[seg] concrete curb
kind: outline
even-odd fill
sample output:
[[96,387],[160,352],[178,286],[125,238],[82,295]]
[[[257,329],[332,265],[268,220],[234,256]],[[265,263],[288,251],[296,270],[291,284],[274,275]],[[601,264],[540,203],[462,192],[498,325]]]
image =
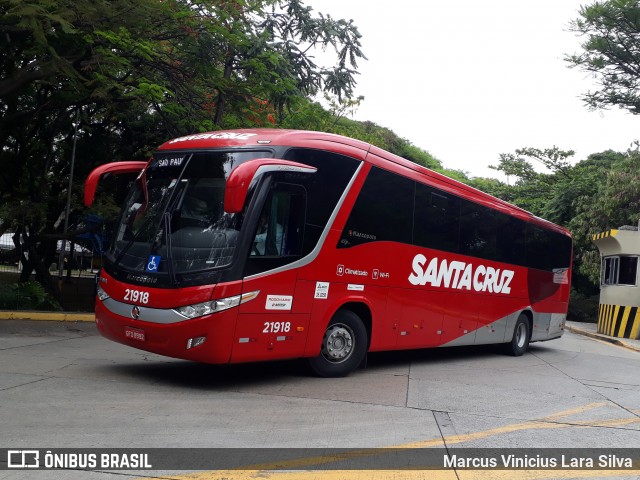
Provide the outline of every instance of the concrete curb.
[[52,312],[40,311],[0,311],[0,320],[29,320],[52,321],[75,322],[94,322],[95,317],[93,313]]
[[610,343],[638,352],[640,352],[640,347],[636,346],[624,341],[624,339],[609,336],[597,333],[590,332],[573,326],[565,325],[565,329],[574,333]]

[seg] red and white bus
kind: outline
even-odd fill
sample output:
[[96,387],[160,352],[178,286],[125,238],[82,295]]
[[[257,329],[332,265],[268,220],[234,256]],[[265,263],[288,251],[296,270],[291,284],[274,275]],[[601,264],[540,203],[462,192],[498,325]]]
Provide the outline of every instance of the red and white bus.
[[368,352],[444,346],[503,343],[513,355],[523,355],[530,342],[559,338],[563,333],[570,289],[572,241],[568,231],[505,202],[366,143],[336,135],[316,132],[257,129],[196,134],[164,142],[148,162],[115,162],[95,169],[85,183],[85,204],[91,205],[100,176],[106,173],[140,172],[129,194],[97,284],[96,323],[102,336],[133,347],[181,359],[220,364],[306,357],[314,371],[321,376],[343,376],[360,366]]

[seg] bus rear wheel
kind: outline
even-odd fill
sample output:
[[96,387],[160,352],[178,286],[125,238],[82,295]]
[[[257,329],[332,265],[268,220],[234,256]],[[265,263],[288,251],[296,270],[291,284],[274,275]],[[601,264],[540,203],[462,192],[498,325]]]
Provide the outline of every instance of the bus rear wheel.
[[524,354],[528,348],[531,336],[531,330],[528,317],[524,314],[520,314],[516,322],[511,342],[506,345],[507,354],[508,353],[513,356],[520,356]]
[[316,374],[322,377],[343,377],[355,370],[362,362],[366,354],[368,339],[367,331],[361,319],[355,313],[348,310],[338,310],[328,325],[322,340],[321,353],[316,357],[309,359],[309,365]]

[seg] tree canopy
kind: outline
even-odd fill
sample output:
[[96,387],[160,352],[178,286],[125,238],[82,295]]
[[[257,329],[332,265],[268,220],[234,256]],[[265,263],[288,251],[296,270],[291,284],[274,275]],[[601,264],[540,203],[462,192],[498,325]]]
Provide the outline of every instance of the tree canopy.
[[[35,270],[37,279],[53,294],[57,290],[47,271],[54,259],[61,215],[65,208],[73,136],[77,128],[77,152],[76,177],[82,180],[95,165],[118,159],[145,158],[156,145],[173,136],[202,131],[243,126],[269,126],[282,123],[302,100],[324,90],[343,102],[353,96],[358,61],[365,58],[361,48],[359,33],[354,23],[314,12],[299,0],[153,0],[96,2],[92,1],[0,0],[0,134],[0,233],[13,232],[16,246],[20,245],[24,281]],[[334,65],[317,65],[312,54],[315,47],[333,52]],[[75,182],[76,206],[80,184]]]
[[[62,227],[69,182],[72,150],[76,151],[72,207],[81,210],[81,189],[85,176],[98,164],[124,159],[146,159],[155,147],[171,137],[197,132],[240,127],[279,127],[331,131],[366,140],[431,168],[442,168],[439,161],[389,130],[369,122],[359,123],[345,117],[363,99],[355,97],[358,62],[366,59],[361,47],[361,36],[353,22],[314,12],[300,0],[127,0],[101,1],[0,0],[0,175],[0,233],[11,232],[23,267],[22,282],[35,271],[37,280],[54,296],[60,294],[48,271],[56,260],[56,242],[63,237]],[[330,107],[325,109],[313,100],[320,92],[326,94]],[[115,212],[115,205],[102,204],[100,213]],[[323,51],[324,65],[315,59],[317,51]]]
[[640,112],[640,43],[638,39],[640,35],[640,3],[636,0],[609,0],[607,1],[597,1],[592,4],[581,7],[578,18],[571,22],[570,29],[580,35],[583,40],[581,52],[569,55],[565,58],[574,66],[593,74],[599,86],[598,90],[586,93],[583,98],[591,108],[604,108],[614,106],[626,109],[635,114]]

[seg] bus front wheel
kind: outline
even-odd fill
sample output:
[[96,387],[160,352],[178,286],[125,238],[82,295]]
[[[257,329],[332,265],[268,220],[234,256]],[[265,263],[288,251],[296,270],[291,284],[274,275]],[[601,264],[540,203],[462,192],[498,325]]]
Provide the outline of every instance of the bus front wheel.
[[524,354],[528,348],[531,336],[531,330],[528,317],[524,314],[520,314],[515,325],[512,339],[510,343],[506,344],[506,348],[508,353],[514,356],[520,356]]
[[320,355],[309,359],[309,365],[316,374],[322,377],[343,377],[355,370],[362,362],[366,354],[368,339],[367,331],[361,319],[354,312],[347,310],[338,310],[328,325],[323,336]]

